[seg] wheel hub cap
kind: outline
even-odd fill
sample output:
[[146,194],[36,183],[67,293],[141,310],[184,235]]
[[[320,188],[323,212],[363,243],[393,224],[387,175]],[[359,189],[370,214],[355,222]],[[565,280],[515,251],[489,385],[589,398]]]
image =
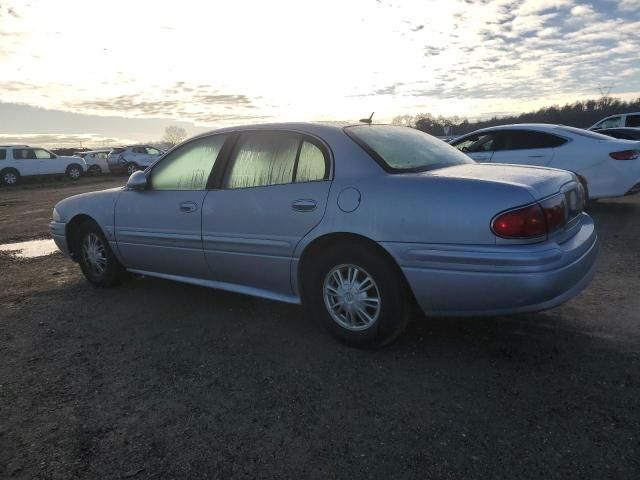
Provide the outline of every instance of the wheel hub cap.
[[354,331],[364,330],[372,326],[377,320],[380,314],[381,306],[381,299],[378,287],[373,278],[363,269],[357,266],[349,264],[344,264],[333,268],[327,275],[324,282],[323,293],[326,308],[334,321],[344,328]]
[[102,240],[94,233],[89,233],[84,239],[82,246],[82,252],[86,265],[94,274],[99,275],[103,274],[107,264],[106,254]]

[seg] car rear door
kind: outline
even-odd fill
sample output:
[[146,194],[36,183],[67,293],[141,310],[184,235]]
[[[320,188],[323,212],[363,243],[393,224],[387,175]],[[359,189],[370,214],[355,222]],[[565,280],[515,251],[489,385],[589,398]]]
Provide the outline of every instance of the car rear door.
[[215,135],[196,139],[173,151],[147,173],[147,187],[144,191],[125,190],[119,195],[115,209],[115,227],[118,249],[127,267],[138,271],[199,278],[206,278],[209,273],[204,257],[201,234],[203,201],[207,193],[206,187],[212,169],[226,140],[227,135]]
[[217,189],[211,190],[205,199],[203,207],[203,247],[212,280],[246,287],[287,296],[292,294],[290,271],[295,247],[302,238],[321,221],[325,211],[330,185],[331,160],[329,150],[321,141],[295,132],[275,131],[254,131],[239,134],[229,155]]
[[532,130],[515,129],[513,130],[501,130],[495,144],[495,151],[492,157],[492,163],[504,163],[530,165],[541,166],[546,166],[550,164],[554,155],[554,148],[566,143],[566,139],[544,132]]
[[31,176],[39,174],[39,161],[36,156],[34,149],[30,148],[14,148],[12,152],[13,154],[13,165],[18,171],[21,176]]

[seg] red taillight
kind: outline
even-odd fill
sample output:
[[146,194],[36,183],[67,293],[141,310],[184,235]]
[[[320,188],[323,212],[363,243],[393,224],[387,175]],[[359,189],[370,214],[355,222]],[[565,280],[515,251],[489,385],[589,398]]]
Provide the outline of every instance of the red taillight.
[[536,204],[530,206],[504,213],[495,218],[493,222],[492,229],[497,236],[510,238],[527,238],[540,236],[547,234],[547,228],[544,213],[540,205]]
[[634,160],[640,157],[640,151],[636,150],[624,150],[622,151],[613,152],[609,153],[610,157],[616,160]]
[[531,238],[546,235],[564,226],[567,221],[567,214],[565,201],[563,195],[558,195],[545,200],[541,203],[506,212],[497,216],[492,223],[492,230],[498,236],[506,238]]

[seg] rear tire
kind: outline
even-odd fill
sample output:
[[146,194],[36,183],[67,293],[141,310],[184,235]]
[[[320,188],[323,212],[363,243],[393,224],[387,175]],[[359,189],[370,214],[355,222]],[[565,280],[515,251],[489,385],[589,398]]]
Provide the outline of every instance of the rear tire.
[[8,168],[1,171],[0,174],[0,180],[3,186],[9,186],[16,185],[20,183],[20,174],[16,169],[12,168]]
[[115,256],[99,226],[94,222],[86,222],[79,227],[76,237],[74,252],[83,273],[89,282],[97,286],[110,287],[119,285],[124,277],[126,271]]
[[65,173],[68,178],[75,181],[80,179],[82,175],[83,170],[81,166],[76,164],[72,164],[67,167],[67,168]]
[[358,246],[338,246],[327,251],[314,260],[308,271],[303,287],[305,306],[311,315],[322,321],[331,333],[341,341],[351,345],[377,347],[390,343],[406,328],[411,307],[405,280],[396,265],[389,259],[369,248]]
[[88,169],[88,173],[95,176],[98,176],[102,174],[102,170],[100,166],[98,165],[93,165]]

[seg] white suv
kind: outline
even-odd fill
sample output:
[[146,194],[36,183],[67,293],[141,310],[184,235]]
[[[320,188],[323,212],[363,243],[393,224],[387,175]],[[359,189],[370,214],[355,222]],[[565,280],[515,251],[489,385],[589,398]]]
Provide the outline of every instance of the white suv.
[[0,145],[0,182],[4,185],[14,185],[20,182],[21,177],[52,175],[58,175],[63,174],[73,180],[77,180],[88,169],[85,161],[80,157],[59,156],[43,148],[33,147],[26,145]]
[[596,131],[601,129],[610,128],[630,127],[635,128],[640,127],[640,112],[633,112],[635,113],[630,113],[608,116],[591,126],[588,130]]
[[107,160],[110,171],[115,172],[125,172],[129,175],[138,170],[143,170],[157,161],[164,152],[154,147],[147,145],[134,145],[121,148],[114,148],[109,155]]

